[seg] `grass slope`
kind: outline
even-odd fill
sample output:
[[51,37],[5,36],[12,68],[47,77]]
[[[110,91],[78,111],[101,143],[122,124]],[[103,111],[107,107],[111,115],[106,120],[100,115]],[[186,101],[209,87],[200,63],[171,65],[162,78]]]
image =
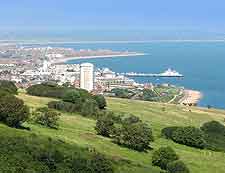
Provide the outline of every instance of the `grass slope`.
[[[205,122],[212,120],[223,121],[225,117],[225,111],[219,110],[209,110],[202,108],[190,108],[191,112],[186,107],[140,101],[112,98],[108,98],[108,108],[114,111],[121,112],[131,113],[139,117],[150,125],[152,126],[155,137],[155,142],[152,143],[153,148],[156,149],[162,146],[170,146],[174,148],[181,158],[188,166],[192,173],[225,173],[225,153],[206,150],[201,150],[177,144],[169,140],[160,138],[160,133],[161,129],[168,126],[181,125],[193,125],[198,127]],[[117,160],[128,160],[133,164],[118,167],[116,172],[121,173],[129,172],[130,173],[144,173],[149,172],[154,173],[158,173],[161,171],[156,167],[152,167],[151,162],[152,150],[144,153],[133,151],[126,148],[119,147],[118,145],[112,143],[109,139],[97,136],[94,128],[95,124],[95,120],[88,119],[76,114],[65,114],[61,117],[59,130],[53,130],[35,125],[27,124],[32,129],[32,133],[42,136],[49,136],[53,138],[63,140],[69,144],[76,144],[82,147],[93,147],[98,151],[107,155]],[[45,106],[50,101],[54,99],[36,97],[27,95],[21,92],[18,97],[24,100],[27,105],[35,108]],[[166,107],[166,111],[163,111],[162,107]],[[1,125],[0,128],[4,128]]]

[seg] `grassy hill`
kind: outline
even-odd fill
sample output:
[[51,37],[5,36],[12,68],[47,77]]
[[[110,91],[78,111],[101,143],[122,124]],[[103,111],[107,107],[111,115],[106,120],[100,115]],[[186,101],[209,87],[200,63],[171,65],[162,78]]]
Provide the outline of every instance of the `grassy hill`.
[[[205,122],[212,120],[223,122],[225,117],[225,111],[221,110],[210,110],[202,108],[188,108],[180,106],[147,102],[113,98],[108,98],[108,109],[118,112],[122,112],[131,113],[138,116],[152,127],[155,138],[155,141],[151,144],[154,150],[162,146],[172,146],[180,157],[187,165],[190,169],[192,173],[225,173],[225,153],[206,150],[195,149],[193,148],[178,144],[166,139],[160,138],[160,132],[162,128],[169,126],[179,125],[183,126],[188,125],[193,125],[198,127]],[[123,163],[116,167],[116,172],[121,173],[144,173],[149,172],[154,173],[158,173],[161,171],[156,167],[151,166],[151,158],[153,151],[143,152],[139,152],[124,148],[112,143],[110,140],[97,135],[94,129],[95,125],[95,120],[85,118],[77,114],[69,114],[65,113],[61,115],[59,130],[48,129],[40,126],[26,123],[26,126],[31,127],[31,132],[27,132],[25,131],[12,129],[2,125],[0,127],[1,136],[10,133],[11,136],[15,135],[16,137],[28,135],[30,133],[35,134],[45,139],[46,138],[50,137],[56,140],[64,141],[66,146],[66,144],[73,146],[84,148],[88,147],[90,148],[94,148],[98,151],[107,155],[107,156],[119,161],[123,160]],[[18,97],[24,100],[27,105],[33,108],[46,106],[46,104],[55,99],[44,98],[29,96],[24,93],[20,93]],[[165,112],[163,109],[165,106]]]

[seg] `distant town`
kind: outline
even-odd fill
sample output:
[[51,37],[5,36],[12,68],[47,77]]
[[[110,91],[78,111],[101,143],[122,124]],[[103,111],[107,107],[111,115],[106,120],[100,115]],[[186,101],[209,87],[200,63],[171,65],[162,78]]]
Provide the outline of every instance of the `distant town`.
[[158,74],[147,74],[131,72],[132,73],[117,73],[106,67],[101,69],[94,67],[94,65],[90,63],[76,64],[66,64],[67,61],[76,59],[103,58],[115,57],[122,56],[120,57],[143,55],[143,53],[131,52],[127,51],[123,52],[102,49],[98,50],[75,50],[70,48],[40,47],[32,45],[21,46],[15,45],[9,45],[5,44],[0,46],[0,80],[10,80],[15,82],[18,87],[22,88],[26,88],[32,85],[39,84],[45,82],[53,82],[59,85],[65,85],[84,89],[95,94],[103,94],[109,96],[115,96],[124,98],[145,100],[150,101],[159,101],[169,103],[177,103],[195,105],[201,97],[201,93],[196,91],[186,90],[182,87],[178,87],[167,84],[158,85],[154,85],[151,83],[142,84],[138,83],[129,77],[139,76],[178,77],[183,77],[183,75],[173,70],[169,69],[166,72]]

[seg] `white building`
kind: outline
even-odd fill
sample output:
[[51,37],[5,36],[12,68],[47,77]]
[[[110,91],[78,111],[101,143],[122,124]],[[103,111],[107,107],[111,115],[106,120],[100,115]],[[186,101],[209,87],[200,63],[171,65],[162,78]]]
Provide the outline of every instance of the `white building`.
[[84,89],[88,91],[92,91],[94,88],[94,65],[89,63],[84,63],[80,65],[80,88]]

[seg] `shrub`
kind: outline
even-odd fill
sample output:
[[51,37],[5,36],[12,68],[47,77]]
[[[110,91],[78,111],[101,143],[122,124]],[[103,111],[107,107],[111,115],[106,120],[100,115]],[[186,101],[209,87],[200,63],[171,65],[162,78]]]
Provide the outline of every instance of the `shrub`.
[[168,139],[172,139],[172,135],[174,131],[178,129],[180,127],[173,126],[175,127],[167,127],[161,130],[161,136],[167,138]]
[[71,113],[75,112],[79,112],[81,108],[79,107],[80,106],[72,103],[60,101],[53,101],[48,103],[48,108],[53,109],[60,110],[58,111],[63,111]]
[[63,101],[68,102],[74,103],[81,104],[82,100],[81,102],[81,96],[79,91],[77,90],[71,90],[67,91],[63,97]]
[[170,162],[178,160],[178,156],[174,150],[170,147],[162,147],[160,148],[153,153],[152,158],[152,163],[154,166],[158,166],[162,169],[166,170],[167,168],[167,166]]
[[89,99],[85,101],[82,106],[81,111],[81,115],[85,116],[94,117],[92,116],[96,117],[99,111],[96,101],[91,99]]
[[206,123],[205,123],[202,125],[201,130],[205,132],[206,133],[220,133],[225,134],[225,126],[219,122],[217,121],[211,121]]
[[106,101],[103,95],[97,95],[93,96],[93,99],[96,101],[99,108],[100,109],[104,109],[107,105]]
[[168,173],[190,173],[189,169],[187,167],[183,162],[178,160],[179,161],[175,161],[168,163],[167,168]]
[[12,95],[7,95],[3,97],[0,97],[0,121],[4,122],[5,123],[9,126],[13,127],[17,127],[17,128],[21,126],[21,124],[27,120],[28,120],[29,116],[29,108],[26,106],[25,106],[23,101]]
[[11,81],[4,80],[0,80],[0,90],[4,91],[10,94],[14,94],[13,95],[17,94],[17,88],[15,84]]
[[172,133],[172,138],[175,142],[189,146],[198,148],[202,149],[205,148],[206,144],[206,142],[204,138],[204,133],[199,129],[195,127],[181,127],[177,129]]
[[124,118],[123,123],[126,124],[131,124],[141,122],[140,118],[136,116],[132,115],[128,116],[130,117]]
[[207,148],[216,151],[225,151],[225,126],[219,122],[215,121],[211,121],[204,124],[203,125],[201,128],[201,129],[205,134],[205,139],[207,142]]
[[74,172],[81,173],[112,173],[114,172],[113,167],[111,161],[110,161],[101,154],[96,153],[89,159],[88,159],[84,157],[80,156],[72,161],[72,169]]
[[136,123],[130,124],[125,124],[123,123],[121,128],[118,128],[115,133],[114,140],[114,141],[120,145],[122,145],[135,150],[139,151],[143,151],[147,149],[149,149],[150,142],[154,141],[153,140],[153,137],[151,128],[149,128],[147,124],[140,122]]
[[106,137],[110,137],[110,135],[112,132],[114,128],[114,123],[112,119],[112,117],[108,116],[105,115],[105,116],[98,118],[98,121],[97,119],[95,130],[96,130],[98,135],[101,135]]
[[40,108],[36,111],[34,119],[35,119],[35,122],[44,126],[52,128],[57,128],[58,126],[58,122],[60,114],[54,111],[44,107],[45,108]]

